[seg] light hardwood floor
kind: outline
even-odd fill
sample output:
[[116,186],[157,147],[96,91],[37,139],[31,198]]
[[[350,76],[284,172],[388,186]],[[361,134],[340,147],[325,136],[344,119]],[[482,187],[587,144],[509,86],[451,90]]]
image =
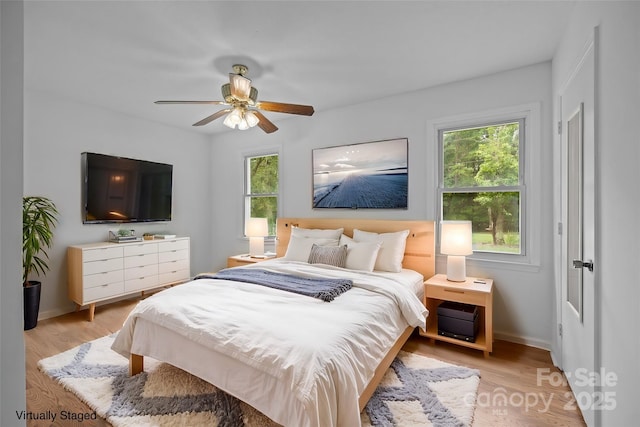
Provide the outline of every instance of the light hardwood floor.
[[[476,409],[474,416],[474,426],[581,426],[585,425],[574,404],[567,386],[557,386],[558,371],[552,364],[548,351],[502,341],[495,341],[493,354],[487,358],[479,351],[440,342],[434,343],[414,333],[403,349],[452,363],[478,369],[482,372]],[[40,359],[57,354],[87,341],[116,332],[122,325],[129,312],[139,300],[131,299],[96,308],[95,322],[88,322],[86,310],[38,322],[37,328],[24,332],[26,347],[26,364],[27,410],[32,412],[61,411],[84,413],[91,412],[86,405],[38,370],[37,363]],[[56,420],[55,423],[30,421],[27,426],[109,426],[102,420],[79,423]],[[548,380],[552,374],[552,385]]]

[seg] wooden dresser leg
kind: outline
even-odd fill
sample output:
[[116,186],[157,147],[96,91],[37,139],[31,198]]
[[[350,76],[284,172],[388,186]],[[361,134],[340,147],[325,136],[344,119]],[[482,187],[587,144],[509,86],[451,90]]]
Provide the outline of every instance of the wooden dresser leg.
[[129,365],[129,375],[132,376],[137,375],[137,374],[142,372],[144,367],[144,360],[143,356],[135,354],[131,354],[130,356]]
[[89,321],[92,322],[94,321],[95,311],[95,303],[91,303],[89,306]]

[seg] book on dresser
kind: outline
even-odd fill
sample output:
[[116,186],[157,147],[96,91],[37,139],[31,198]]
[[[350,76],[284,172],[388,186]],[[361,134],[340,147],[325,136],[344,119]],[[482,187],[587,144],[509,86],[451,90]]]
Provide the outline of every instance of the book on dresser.
[[75,303],[78,309],[89,304],[89,320],[93,321],[96,303],[115,298],[183,282],[190,279],[190,239],[186,237],[175,237],[170,239],[156,240],[145,240],[128,243],[119,243],[101,242],[70,246],[68,250],[68,296]]

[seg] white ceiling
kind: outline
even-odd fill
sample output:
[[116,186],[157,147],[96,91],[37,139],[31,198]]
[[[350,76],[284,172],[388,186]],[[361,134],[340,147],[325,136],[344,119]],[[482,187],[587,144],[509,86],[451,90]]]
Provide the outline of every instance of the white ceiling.
[[[239,62],[249,66],[248,76],[259,91],[260,100],[314,105],[316,112],[551,60],[574,3],[567,1],[476,1],[279,1],[126,1],[25,1],[25,87],[181,128],[208,133],[226,130],[220,120],[198,129],[190,125],[221,108],[216,106],[154,105],[153,101],[162,99],[221,100],[220,86],[227,81],[232,64]],[[293,116],[276,113],[265,113],[274,122]]]

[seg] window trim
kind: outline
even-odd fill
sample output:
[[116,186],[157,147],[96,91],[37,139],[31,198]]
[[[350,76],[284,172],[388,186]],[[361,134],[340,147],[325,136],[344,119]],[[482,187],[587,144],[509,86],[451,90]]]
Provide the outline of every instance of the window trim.
[[[247,200],[251,200],[252,197],[276,197],[277,201],[276,218],[280,216],[281,204],[282,182],[281,178],[282,172],[281,154],[279,149],[274,148],[272,149],[266,149],[262,151],[248,152],[242,154],[243,162],[243,168],[242,211],[243,213],[240,234],[243,238],[248,239],[245,233],[245,224],[249,214],[247,211]],[[248,192],[249,180],[249,173],[248,166],[251,158],[266,157],[268,156],[278,156],[278,192],[274,193],[260,193],[255,196]],[[265,236],[265,240],[274,240],[276,236],[275,235]]]
[[[439,203],[438,217],[441,221],[443,217],[443,194],[448,193],[469,193],[492,192],[518,192],[520,196],[519,219],[520,237],[520,253],[514,253],[474,250],[474,253],[490,254],[494,256],[506,255],[510,258],[515,257],[526,257],[527,253],[527,228],[522,226],[526,220],[526,209],[527,201],[526,186],[524,181],[526,168],[525,159],[522,153],[526,153],[526,121],[524,117],[519,118],[478,123],[466,126],[460,126],[438,129],[438,137],[437,141],[438,147],[438,205]],[[444,187],[444,151],[443,136],[445,132],[488,127],[518,122],[519,128],[519,156],[518,185],[505,185],[486,187],[488,186]]]
[[[524,140],[521,144],[520,163],[520,186],[525,192],[520,201],[521,247],[522,254],[513,254],[476,251],[467,258],[476,261],[488,261],[493,263],[540,266],[541,238],[534,230],[541,230],[542,173],[535,177],[531,171],[541,170],[542,156],[541,107],[540,103],[526,104],[481,112],[441,118],[427,123],[428,133],[431,137],[431,145],[438,156],[432,160],[436,204],[435,202],[434,216],[439,224],[442,219],[442,195],[444,191],[442,179],[443,148],[440,140],[441,132],[449,130],[487,126],[493,124],[510,122],[524,120]],[[436,241],[437,253],[440,254],[439,235]],[[492,187],[493,190],[499,191],[499,187]],[[477,191],[477,187],[472,187],[473,191]],[[454,190],[460,191],[461,187]]]

